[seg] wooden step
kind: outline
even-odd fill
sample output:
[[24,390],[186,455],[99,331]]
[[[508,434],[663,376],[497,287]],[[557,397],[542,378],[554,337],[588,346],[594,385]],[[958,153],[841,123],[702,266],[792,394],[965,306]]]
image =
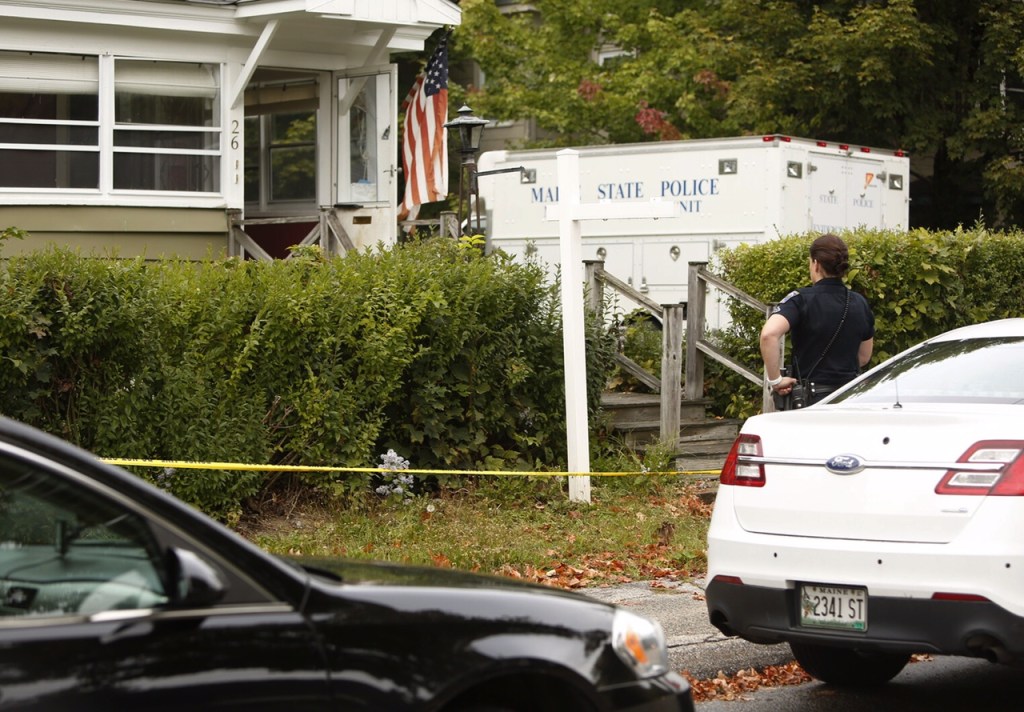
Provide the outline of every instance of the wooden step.
[[[660,394],[610,392],[603,394],[601,403],[603,411],[610,416],[613,426],[618,427],[620,423],[629,423],[660,420],[661,399]],[[709,399],[689,400],[683,399],[680,404],[680,418],[681,422],[702,421],[705,417]]]
[[[699,477],[714,479],[721,468],[739,431],[742,421],[733,419],[709,418],[706,414],[708,399],[697,401],[682,401],[680,431],[673,456],[675,467],[681,472],[700,473]],[[623,441],[626,447],[642,452],[660,440],[660,395],[639,393],[605,393],[602,398],[602,406],[610,421],[611,428]]]
[[[681,424],[678,442],[681,451],[706,451],[710,448],[716,452],[724,445],[726,454],[739,431],[740,421],[728,419],[706,419],[699,422],[685,422]],[[614,430],[625,442],[628,447],[642,447],[660,439],[660,423],[648,421],[615,424]]]

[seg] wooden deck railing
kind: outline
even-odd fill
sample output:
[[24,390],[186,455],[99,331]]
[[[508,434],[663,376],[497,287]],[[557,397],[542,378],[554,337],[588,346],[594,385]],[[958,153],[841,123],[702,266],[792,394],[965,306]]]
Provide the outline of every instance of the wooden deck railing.
[[[245,225],[278,225],[300,223],[315,223],[298,245],[306,246],[318,244],[326,255],[343,255],[355,249],[355,245],[338,216],[339,206],[322,206],[317,214],[313,215],[264,218],[244,218],[239,210],[229,210],[231,230],[229,238],[229,255],[268,261],[273,259],[245,230]],[[412,220],[399,222],[400,227],[413,226],[426,226],[437,230],[441,237],[453,237],[459,234],[458,222],[454,212],[445,211],[437,218],[426,220]]]
[[318,213],[314,215],[262,218],[243,218],[241,211],[234,210],[229,211],[231,230],[229,241],[229,254],[243,258],[251,257],[255,259],[268,261],[274,259],[243,229],[247,225],[276,225],[300,223],[316,223],[299,244],[305,246],[318,244],[326,254],[342,255],[356,248],[337,215],[337,209],[331,206],[321,206]]
[[706,315],[705,301],[708,287],[712,286],[736,299],[742,304],[759,312],[767,318],[770,312],[771,306],[758,300],[734,285],[707,271],[707,262],[690,262],[688,273],[688,299],[689,307],[686,338],[686,398],[699,399],[703,394],[704,372],[704,357],[709,357],[754,383],[762,386],[763,411],[768,412],[774,409],[773,403],[762,374],[756,373],[705,339]]
[[[657,378],[621,352],[615,357],[622,368],[660,396],[660,438],[670,440],[680,432],[681,403],[684,395],[687,400],[699,400],[704,396],[704,357],[709,357],[754,383],[764,386],[764,378],[705,339],[706,321],[706,294],[710,285],[767,316],[771,307],[706,270],[707,262],[690,262],[688,274],[688,302],[672,304],[658,304],[625,282],[606,271],[602,260],[584,260],[588,299],[588,309],[600,315],[604,307],[605,288],[610,288],[634,302],[643,310],[660,319],[662,324],[662,348],[661,377]],[[771,394],[764,388],[763,407],[766,413],[772,409]],[[685,323],[685,382],[682,376],[683,370],[684,319]]]

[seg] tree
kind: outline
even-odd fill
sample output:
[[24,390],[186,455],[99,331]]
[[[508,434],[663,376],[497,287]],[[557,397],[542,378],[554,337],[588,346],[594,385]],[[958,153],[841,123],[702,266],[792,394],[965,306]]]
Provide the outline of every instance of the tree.
[[[499,119],[533,118],[556,137],[548,145],[569,145],[778,133],[905,149],[912,155],[912,223],[916,226],[949,228],[981,218],[995,226],[1024,224],[1024,80],[1024,5],[1014,0],[834,0],[826,3],[803,0],[636,0],[533,0],[537,13],[502,15],[492,0],[463,0],[463,24],[456,33],[458,52],[479,62],[487,79],[485,88],[468,88],[479,111]],[[597,63],[597,50],[612,45],[624,51],[614,62]]]
[[616,84],[617,68],[624,68],[631,63],[625,55],[602,67],[596,60],[596,53],[603,45],[615,45],[630,53],[635,45],[622,43],[616,35],[620,28],[631,27],[643,22],[650,11],[671,11],[678,2],[651,0],[629,3],[612,0],[541,1],[529,4],[539,10],[503,16],[492,0],[463,0],[463,25],[456,30],[456,55],[475,59],[486,73],[486,88],[467,88],[475,107],[496,118],[535,118],[543,128],[558,135],[557,145],[642,141],[648,137],[634,120],[641,91],[619,91]]

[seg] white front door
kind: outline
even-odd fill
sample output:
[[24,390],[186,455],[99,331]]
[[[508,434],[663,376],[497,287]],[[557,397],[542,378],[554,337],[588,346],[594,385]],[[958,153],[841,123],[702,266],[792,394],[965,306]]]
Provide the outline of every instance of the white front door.
[[398,148],[397,103],[394,89],[397,83],[397,69],[393,65],[385,68],[363,69],[338,75],[337,122],[338,132],[337,155],[337,204],[369,207],[394,207],[397,203]]

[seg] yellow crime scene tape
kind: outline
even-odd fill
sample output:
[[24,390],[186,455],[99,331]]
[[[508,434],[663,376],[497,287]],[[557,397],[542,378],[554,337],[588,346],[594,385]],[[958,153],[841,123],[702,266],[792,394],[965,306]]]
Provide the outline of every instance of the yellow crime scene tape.
[[678,471],[573,472],[551,471],[467,470],[419,469],[396,470],[382,467],[358,467],[267,465],[221,462],[194,462],[167,460],[130,459],[120,458],[101,458],[105,463],[126,467],[147,467],[179,469],[230,470],[259,471],[265,472],[328,473],[334,472],[355,473],[396,473],[423,475],[456,475],[525,476],[551,477],[562,476],[615,477],[630,476],[665,476],[720,475],[719,469]]

